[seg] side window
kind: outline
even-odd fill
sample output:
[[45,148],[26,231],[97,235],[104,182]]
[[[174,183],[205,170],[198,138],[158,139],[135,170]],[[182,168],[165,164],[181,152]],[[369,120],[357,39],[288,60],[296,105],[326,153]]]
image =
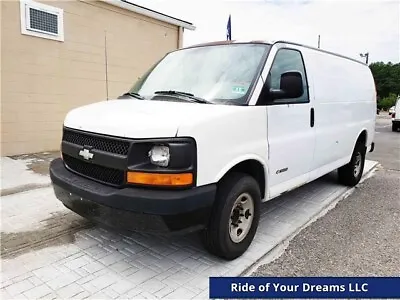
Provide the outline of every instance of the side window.
[[304,91],[303,95],[297,98],[287,99],[278,99],[273,102],[276,103],[302,103],[309,102],[308,91],[306,76],[305,68],[303,62],[301,54],[299,51],[290,49],[280,49],[277,53],[271,68],[269,76],[270,76],[270,88],[275,89],[280,89],[280,79],[282,74],[289,71],[297,71],[301,73],[303,78],[303,83]]

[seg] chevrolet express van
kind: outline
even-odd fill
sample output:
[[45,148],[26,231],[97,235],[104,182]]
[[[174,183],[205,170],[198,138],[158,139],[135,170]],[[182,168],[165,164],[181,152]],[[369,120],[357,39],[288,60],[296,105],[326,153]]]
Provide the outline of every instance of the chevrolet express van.
[[272,42],[254,41],[246,42],[230,41],[202,44],[170,52],[152,67],[123,95],[117,99],[96,103],[73,109],[65,117],[61,147],[62,158],[54,160],[49,168],[56,196],[69,209],[89,219],[114,227],[140,231],[185,233],[200,230],[207,251],[230,261],[243,254],[252,242],[258,226],[262,203],[338,169],[338,181],[352,187],[359,182],[363,172],[366,151],[373,151],[376,110],[376,93],[373,77],[367,65],[356,60],[310,47],[283,41]]

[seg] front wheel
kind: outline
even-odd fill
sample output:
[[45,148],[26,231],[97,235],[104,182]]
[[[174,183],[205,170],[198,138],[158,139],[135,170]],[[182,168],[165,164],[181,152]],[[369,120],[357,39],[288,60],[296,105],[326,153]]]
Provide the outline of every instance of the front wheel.
[[399,129],[398,128],[397,123],[396,125],[393,121],[392,126],[392,131],[395,132]]
[[207,250],[213,254],[228,260],[232,260],[242,255],[250,245],[255,235],[259,223],[261,198],[259,186],[254,178],[248,175],[240,173],[231,173],[224,178],[220,183],[218,187],[216,202],[212,213],[208,227],[202,233],[203,243]]
[[354,186],[360,182],[363,173],[365,161],[366,147],[361,143],[359,141],[356,145],[349,163],[343,166],[338,169],[339,182],[345,185],[350,186]]

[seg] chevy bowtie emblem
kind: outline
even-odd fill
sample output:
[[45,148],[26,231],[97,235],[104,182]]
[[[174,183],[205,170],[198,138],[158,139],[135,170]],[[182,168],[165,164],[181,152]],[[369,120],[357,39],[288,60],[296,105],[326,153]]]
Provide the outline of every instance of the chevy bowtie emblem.
[[89,151],[91,150],[85,149],[79,151],[79,155],[83,157],[85,160],[89,160],[93,158],[94,154]]

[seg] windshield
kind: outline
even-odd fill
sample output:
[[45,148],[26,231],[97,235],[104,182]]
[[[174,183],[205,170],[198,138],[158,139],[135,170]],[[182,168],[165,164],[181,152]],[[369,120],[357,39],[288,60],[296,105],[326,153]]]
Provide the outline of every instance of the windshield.
[[244,104],[246,101],[252,86],[259,72],[263,58],[271,46],[264,44],[231,44],[227,45],[205,46],[186,49],[172,52],[167,55],[141,78],[136,83],[129,92],[139,94],[148,100],[154,97],[156,92],[163,91],[175,91],[188,93],[211,102],[221,104],[225,102],[232,102],[238,104]]

